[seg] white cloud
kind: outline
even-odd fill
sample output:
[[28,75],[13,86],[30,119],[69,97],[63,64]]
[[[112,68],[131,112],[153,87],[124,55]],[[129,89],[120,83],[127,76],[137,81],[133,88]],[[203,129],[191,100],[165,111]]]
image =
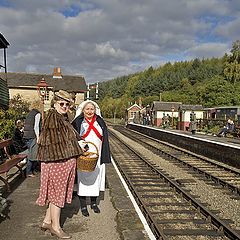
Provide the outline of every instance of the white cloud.
[[97,44],[96,43],[96,47],[95,49],[96,53],[102,56],[118,58],[127,58],[127,54],[119,49],[115,49],[110,43],[111,42],[105,42],[107,43]]
[[[151,65],[157,66],[168,60],[168,56],[175,56],[177,60],[186,55],[185,60],[191,57],[199,57],[222,56],[236,38],[240,36],[239,31],[240,16],[238,10],[240,5],[238,0],[227,1],[223,0],[173,0],[169,1],[163,0],[87,0],[83,1],[75,0],[31,0],[31,4],[26,0],[9,0],[9,7],[0,7],[0,31],[10,43],[8,51],[8,70],[16,72],[33,71],[43,73],[51,73],[52,66],[61,66],[63,74],[83,74],[88,82],[99,81],[142,70]],[[63,15],[71,10],[77,9],[73,16]]]
[[225,24],[221,25],[216,28],[215,33],[219,35],[220,36],[224,37],[226,39],[233,40],[233,41],[238,39],[239,41],[240,37],[240,18],[238,18],[234,20]]
[[195,46],[187,50],[187,54],[188,52],[190,56],[191,54],[191,58],[205,58],[218,57],[222,57],[225,53],[229,52],[229,48],[228,44],[222,43],[204,43]]

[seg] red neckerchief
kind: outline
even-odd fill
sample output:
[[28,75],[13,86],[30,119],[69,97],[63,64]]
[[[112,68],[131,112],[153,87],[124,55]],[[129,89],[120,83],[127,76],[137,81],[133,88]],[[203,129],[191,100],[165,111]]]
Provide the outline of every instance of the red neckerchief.
[[86,132],[82,137],[84,139],[88,136],[91,130],[93,130],[99,139],[102,140],[102,137],[98,131],[93,125],[95,121],[97,116],[95,114],[94,116],[91,121],[92,122],[88,121],[85,117],[86,122],[89,124],[88,128]]

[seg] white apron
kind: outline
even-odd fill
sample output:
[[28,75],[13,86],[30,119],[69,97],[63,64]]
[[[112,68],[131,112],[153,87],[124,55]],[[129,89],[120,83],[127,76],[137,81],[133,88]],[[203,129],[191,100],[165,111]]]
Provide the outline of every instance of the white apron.
[[[80,196],[99,196],[99,192],[105,190],[105,164],[100,165],[102,142],[97,136],[93,130],[91,130],[89,134],[85,139],[85,141],[93,142],[98,148],[99,153],[99,157],[95,170],[92,172],[83,172],[79,170],[77,170],[78,182],[78,187],[77,194]],[[96,120],[93,125],[98,131],[102,137],[102,130]],[[84,133],[87,131],[88,127],[89,126],[87,122],[83,121],[82,126]],[[96,151],[95,147],[91,144],[87,144],[89,145],[89,151],[92,152],[96,152]]]

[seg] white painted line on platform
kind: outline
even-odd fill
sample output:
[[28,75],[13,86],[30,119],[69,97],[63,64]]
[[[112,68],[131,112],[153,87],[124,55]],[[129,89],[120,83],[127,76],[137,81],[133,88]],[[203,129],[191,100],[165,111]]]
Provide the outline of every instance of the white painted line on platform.
[[139,124],[131,123],[128,125],[133,125],[142,127],[143,128],[148,128],[156,131],[163,132],[170,134],[181,136],[187,138],[197,139],[199,141],[212,143],[216,144],[233,148],[240,149],[240,147],[238,143],[226,143],[217,141],[218,139],[218,137],[216,137],[216,140],[207,139],[203,138],[200,137],[200,133],[199,136],[194,136],[178,132],[169,130],[167,130],[155,127],[143,125]]
[[151,240],[156,240],[156,239],[147,222],[144,216],[135,200],[124,179],[121,174],[116,165],[113,158],[112,159],[112,163],[115,169],[118,174],[121,181],[129,196],[131,201],[132,201],[134,207],[143,225],[145,230],[147,233],[150,239]]

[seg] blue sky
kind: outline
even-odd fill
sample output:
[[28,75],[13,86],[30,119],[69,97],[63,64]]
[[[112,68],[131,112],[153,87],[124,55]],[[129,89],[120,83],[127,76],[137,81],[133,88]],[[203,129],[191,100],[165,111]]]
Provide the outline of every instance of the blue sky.
[[144,70],[150,66],[157,67],[169,61],[173,62],[201,58],[221,57],[230,51],[232,43],[240,38],[240,0],[234,0],[120,0],[31,0],[31,4],[26,0],[0,0],[0,31],[11,44],[7,50],[8,72],[30,72],[51,74],[54,67],[61,67],[62,75],[83,75],[88,83],[106,80]]

